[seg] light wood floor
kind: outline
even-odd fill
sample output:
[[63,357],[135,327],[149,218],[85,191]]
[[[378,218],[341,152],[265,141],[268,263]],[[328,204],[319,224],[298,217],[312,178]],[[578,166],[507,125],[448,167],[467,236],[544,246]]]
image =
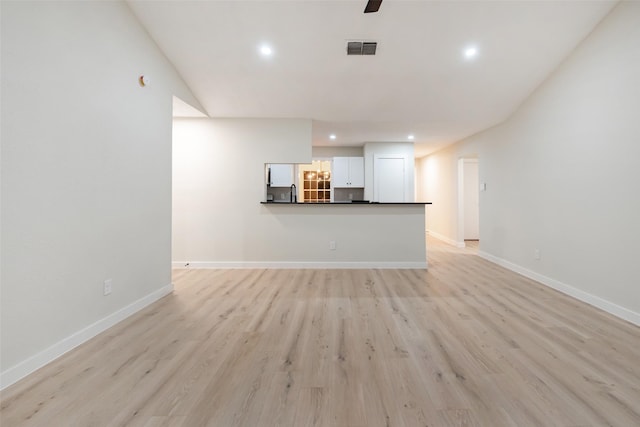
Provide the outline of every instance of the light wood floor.
[[640,426],[640,329],[474,256],[473,249],[457,249],[429,240],[430,270],[176,270],[174,293],[1,393],[1,426],[356,426]]

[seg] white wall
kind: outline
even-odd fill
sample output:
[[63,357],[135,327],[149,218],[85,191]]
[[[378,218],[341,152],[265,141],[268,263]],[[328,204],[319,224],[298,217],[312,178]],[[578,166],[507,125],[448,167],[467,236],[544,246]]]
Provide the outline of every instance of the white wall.
[[[463,155],[457,152],[463,148],[461,143],[448,147],[431,155],[416,160],[416,173],[420,178],[417,183],[417,201],[431,201],[432,205],[427,206],[427,218],[426,229],[440,237],[447,239],[451,243],[457,242],[459,237],[457,231],[457,193],[458,183],[457,160]],[[466,149],[461,151],[466,153]]]
[[[146,34],[123,2],[2,2],[1,35],[2,40],[1,219],[1,357],[2,385],[7,385],[145,303],[170,290],[171,153],[172,97],[173,93],[201,108],[170,64]],[[113,278],[113,294],[103,297],[103,280]],[[142,89],[138,84],[139,74],[151,75],[152,85]]]
[[370,200],[374,200],[374,167],[376,155],[396,155],[405,159],[405,175],[404,179],[405,185],[405,202],[413,202],[415,195],[415,181],[414,172],[415,164],[414,143],[402,143],[398,142],[392,143],[376,143],[366,143],[364,147],[365,175],[365,199]]
[[[637,245],[640,240],[640,198],[638,190],[640,171],[637,165],[640,152],[640,35],[640,2],[622,2],[612,12],[541,87],[504,123],[421,160],[419,164],[426,181],[421,184],[420,196],[434,201],[428,212],[429,227],[433,232],[455,241],[460,240],[455,228],[457,188],[456,165],[458,159],[476,152],[479,158],[480,182],[486,182],[488,189],[480,194],[480,247],[484,254],[492,259],[632,321],[640,324],[640,272],[637,266]],[[534,249],[540,249],[540,260],[534,259]]]
[[173,260],[184,261],[241,260],[256,247],[247,245],[247,241],[262,241],[264,231],[262,224],[255,223],[260,207],[259,202],[266,200],[264,163],[311,163],[311,121],[298,119],[265,120],[257,119],[176,119],[174,123],[173,140]]
[[[309,163],[311,159],[311,120],[275,119],[176,119],[174,125],[174,149],[173,258],[175,266],[182,266],[188,262],[193,266],[209,267],[258,266],[292,267],[301,266],[332,267],[399,266],[424,267],[426,262],[423,228],[424,210],[422,206],[401,207],[385,206],[314,206],[260,205],[264,198],[264,163]],[[329,243],[336,241],[336,250],[329,250]]]

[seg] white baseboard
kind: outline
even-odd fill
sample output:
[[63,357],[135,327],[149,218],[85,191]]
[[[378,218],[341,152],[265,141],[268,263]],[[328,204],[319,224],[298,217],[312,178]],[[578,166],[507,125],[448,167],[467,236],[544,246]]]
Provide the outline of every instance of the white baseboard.
[[460,242],[456,241],[441,234],[433,231],[431,230],[426,230],[427,234],[453,246],[460,248],[464,248],[466,246],[464,241]]
[[96,322],[62,340],[39,353],[0,373],[0,390],[1,390],[13,384],[31,373],[53,361],[69,351],[85,342],[163,297],[167,295],[173,291],[173,283],[163,287]]
[[579,300],[636,325],[640,326],[640,314],[601,298],[583,291],[574,287],[535,272],[503,259],[479,250],[478,255],[485,259],[540,283]]
[[228,261],[217,262],[213,261],[209,262],[183,262],[177,261],[172,263],[172,268],[192,268],[215,269],[318,269],[427,269],[428,265],[426,260],[415,262],[282,262],[272,261],[262,262],[244,261],[232,262]]

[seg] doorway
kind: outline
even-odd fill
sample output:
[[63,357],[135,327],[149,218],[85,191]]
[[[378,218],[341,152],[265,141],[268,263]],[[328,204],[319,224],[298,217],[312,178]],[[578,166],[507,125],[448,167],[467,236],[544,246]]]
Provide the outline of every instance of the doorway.
[[479,212],[479,193],[480,189],[479,174],[479,162],[477,157],[471,158],[459,158],[458,167],[458,231],[457,246],[464,247],[468,245],[476,246],[480,239]]

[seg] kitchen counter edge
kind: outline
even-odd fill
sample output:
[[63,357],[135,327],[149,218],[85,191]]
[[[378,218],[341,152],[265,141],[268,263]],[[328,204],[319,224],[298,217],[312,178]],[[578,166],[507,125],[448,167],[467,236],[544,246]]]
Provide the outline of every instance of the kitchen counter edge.
[[348,206],[365,206],[388,205],[431,205],[433,202],[371,202],[367,203],[339,202],[322,203],[310,202],[279,202],[263,201],[259,204],[268,205],[304,205],[327,206],[345,205]]

